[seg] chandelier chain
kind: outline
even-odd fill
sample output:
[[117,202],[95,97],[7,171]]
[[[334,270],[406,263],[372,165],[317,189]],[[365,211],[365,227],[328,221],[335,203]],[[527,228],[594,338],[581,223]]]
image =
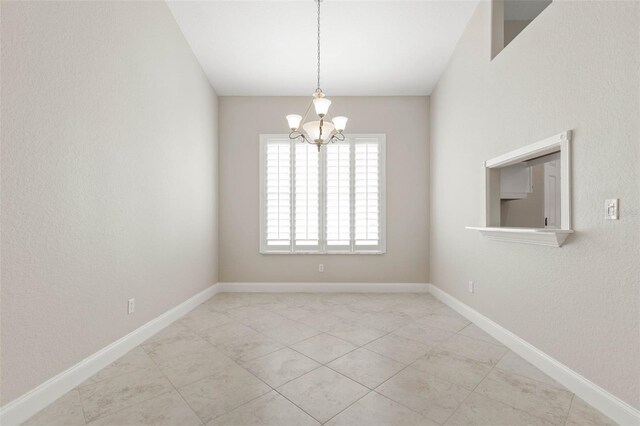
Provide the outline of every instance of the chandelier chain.
[[321,47],[320,40],[320,4],[322,0],[316,0],[318,5],[317,10],[317,92],[321,92],[320,83],[320,51]]
[[[347,121],[347,117],[337,117],[331,118],[327,111],[332,101],[326,98],[320,86],[321,78],[321,2],[324,0],[315,0],[317,3],[317,86],[316,90],[304,116],[292,114],[286,116],[291,131],[289,134],[289,139],[307,143],[316,146],[320,153],[321,146],[331,143],[345,141],[345,136],[343,133]],[[315,121],[305,122],[310,109],[315,106],[315,111],[319,118],[319,121]]]

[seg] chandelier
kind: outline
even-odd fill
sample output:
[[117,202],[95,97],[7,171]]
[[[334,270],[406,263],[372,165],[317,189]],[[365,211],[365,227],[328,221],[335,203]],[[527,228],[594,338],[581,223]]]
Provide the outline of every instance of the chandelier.
[[[342,134],[345,129],[348,118],[343,116],[337,116],[332,118],[328,111],[332,101],[326,98],[320,87],[320,5],[322,0],[315,0],[317,3],[317,86],[316,91],[312,94],[313,98],[304,115],[292,114],[286,116],[290,130],[289,138],[315,145],[320,150],[321,146],[337,141],[343,141],[346,137]],[[313,106],[318,119],[313,121],[306,121],[307,117],[312,106]]]

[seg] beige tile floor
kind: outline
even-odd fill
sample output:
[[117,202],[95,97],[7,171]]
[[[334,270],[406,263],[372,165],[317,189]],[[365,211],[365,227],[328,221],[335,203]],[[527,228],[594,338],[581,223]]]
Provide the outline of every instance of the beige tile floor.
[[325,424],[334,426],[379,425],[609,425],[613,422],[429,294],[284,294],[221,293],[119,359],[27,421],[24,425],[238,425],[292,426]]

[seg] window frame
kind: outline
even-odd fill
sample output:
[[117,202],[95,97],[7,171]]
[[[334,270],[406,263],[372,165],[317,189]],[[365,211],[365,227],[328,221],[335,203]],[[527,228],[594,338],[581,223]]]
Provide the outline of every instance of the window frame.
[[[351,198],[350,207],[350,243],[347,250],[338,249],[327,246],[326,229],[326,151],[325,146],[321,148],[319,160],[319,241],[318,250],[307,247],[295,247],[295,145],[305,142],[291,141],[290,177],[291,175],[290,242],[289,246],[268,246],[266,235],[266,193],[265,189],[266,181],[266,148],[269,140],[289,140],[289,136],[285,134],[260,134],[259,143],[259,250],[260,254],[338,254],[343,255],[386,254],[386,134],[357,134],[345,134],[345,140],[349,140],[350,152],[350,194]],[[359,138],[376,139],[379,149],[379,213],[379,244],[375,247],[359,246],[355,245],[355,147]]]

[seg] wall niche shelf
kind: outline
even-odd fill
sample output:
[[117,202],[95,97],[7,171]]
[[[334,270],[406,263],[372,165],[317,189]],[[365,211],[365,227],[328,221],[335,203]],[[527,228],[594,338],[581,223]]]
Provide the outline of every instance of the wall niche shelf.
[[[570,150],[571,130],[563,132],[491,159],[484,162],[485,178],[485,192],[484,221],[484,226],[479,227],[469,226],[465,228],[479,231],[483,236],[496,241],[521,243],[557,247],[561,247],[569,235],[575,232],[571,229],[571,171]],[[555,163],[553,173],[548,173],[552,179],[553,185],[547,185],[544,181],[544,187],[554,189],[548,193],[554,196],[544,200],[544,227],[533,226],[529,227],[517,227],[505,226],[502,220],[502,203],[504,185],[502,171],[523,164],[530,169],[535,164],[543,163],[552,155]],[[513,188],[509,187],[508,191],[513,192]],[[547,218],[550,222],[547,227]]]
[[531,244],[555,247],[560,247],[569,235],[574,232],[573,230],[555,229],[544,228],[540,229],[530,228],[517,228],[495,227],[467,227],[465,229],[476,230],[489,239],[497,241],[521,243]]

